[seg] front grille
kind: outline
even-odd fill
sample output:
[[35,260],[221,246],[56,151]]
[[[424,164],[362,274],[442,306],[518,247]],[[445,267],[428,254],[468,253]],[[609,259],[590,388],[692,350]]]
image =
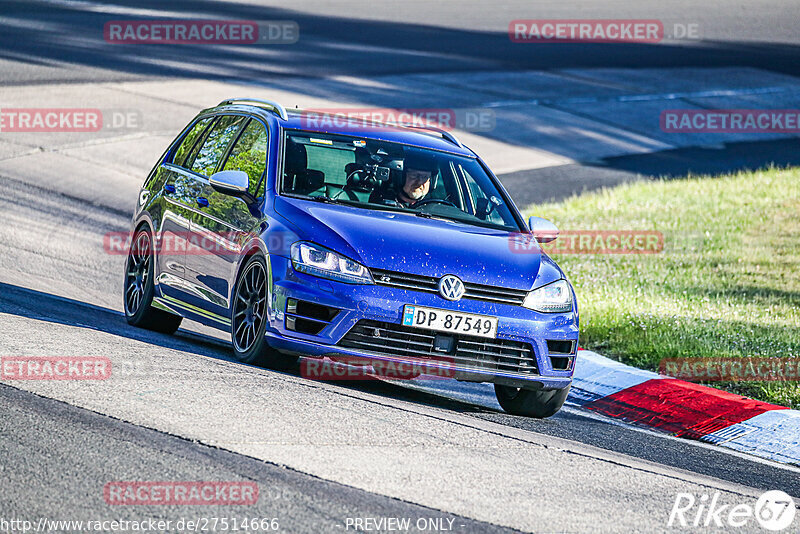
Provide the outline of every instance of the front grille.
[[[397,272],[379,269],[371,269],[372,276],[377,285],[434,293],[438,293],[438,279],[434,277]],[[525,290],[521,290],[464,282],[465,290],[463,298],[521,306],[528,292]]]
[[[361,320],[338,342],[341,347],[368,353],[397,357],[409,357],[421,359],[430,359],[447,362],[480,371],[498,371],[534,375],[539,374],[532,346],[528,343],[504,339],[490,339],[467,335],[439,333],[398,324],[368,320]],[[436,346],[442,347],[442,337],[452,338],[454,343],[449,344],[452,348],[445,353],[434,349],[437,338],[441,341]]]

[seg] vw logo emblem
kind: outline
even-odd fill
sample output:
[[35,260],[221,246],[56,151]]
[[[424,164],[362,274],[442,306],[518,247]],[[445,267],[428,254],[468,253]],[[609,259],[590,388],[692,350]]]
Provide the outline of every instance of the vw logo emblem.
[[457,276],[451,275],[445,275],[438,281],[438,289],[441,296],[447,300],[454,301],[461,299],[465,291],[464,283]]

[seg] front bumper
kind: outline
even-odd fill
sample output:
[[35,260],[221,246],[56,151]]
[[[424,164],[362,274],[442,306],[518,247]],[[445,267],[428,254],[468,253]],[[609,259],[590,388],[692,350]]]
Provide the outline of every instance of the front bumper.
[[[420,358],[346,348],[338,345],[359,321],[378,322],[401,325],[404,304],[411,304],[498,317],[497,339],[530,344],[535,362],[535,371],[522,373],[496,368],[501,366],[483,366],[465,365],[447,356],[427,358],[423,357],[426,367],[453,371],[456,379],[500,384],[531,389],[562,389],[571,383],[575,354],[550,354],[547,341],[573,341],[572,347],[577,348],[578,328],[576,313],[543,314],[518,306],[466,299],[455,302],[448,301],[435,294],[374,285],[353,285],[323,279],[297,272],[292,268],[290,259],[271,255],[272,287],[267,337],[270,346],[283,352],[312,357],[333,357],[397,363],[418,363]],[[287,302],[290,298],[339,309],[339,313],[315,334],[306,334],[287,328],[287,318],[295,315],[287,313]],[[559,369],[553,366],[554,361],[563,362],[566,357],[570,363],[566,369]]]

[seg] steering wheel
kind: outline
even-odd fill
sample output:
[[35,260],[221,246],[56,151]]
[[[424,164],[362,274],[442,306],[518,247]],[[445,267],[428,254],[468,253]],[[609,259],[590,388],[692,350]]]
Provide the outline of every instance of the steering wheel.
[[442,199],[436,199],[433,198],[429,199],[424,199],[417,202],[413,205],[413,208],[416,209],[425,205],[430,204],[439,204],[448,205],[458,209],[458,207],[452,202],[448,200]]

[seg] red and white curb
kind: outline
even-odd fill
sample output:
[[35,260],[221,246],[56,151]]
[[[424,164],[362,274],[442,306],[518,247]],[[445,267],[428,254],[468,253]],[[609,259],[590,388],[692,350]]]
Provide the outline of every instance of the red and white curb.
[[[579,349],[570,393],[566,402],[568,406],[590,411],[631,425],[667,433],[682,438],[697,440],[784,464],[800,466],[800,411],[752,399],[717,389],[677,379],[629,366],[591,351]],[[408,387],[414,387],[465,402],[502,411],[489,384],[420,379],[398,381]]]
[[577,357],[572,389],[568,398],[569,403],[606,416],[669,433],[675,436],[702,441],[786,464],[800,465],[800,411],[751,399],[717,389],[665,376],[628,366],[588,350],[580,350]]

